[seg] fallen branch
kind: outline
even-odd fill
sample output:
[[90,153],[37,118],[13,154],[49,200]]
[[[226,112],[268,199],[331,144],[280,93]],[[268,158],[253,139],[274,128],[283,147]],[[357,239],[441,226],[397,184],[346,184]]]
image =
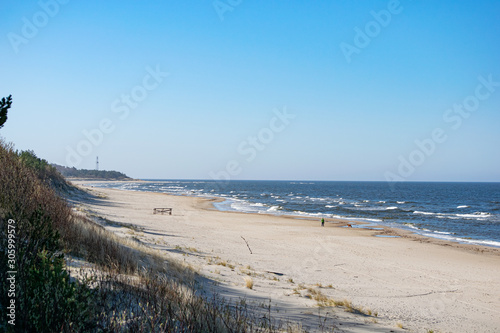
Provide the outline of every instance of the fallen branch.
[[248,243],[244,237],[242,236],[240,236],[245,242],[251,254],[253,254],[251,249]]

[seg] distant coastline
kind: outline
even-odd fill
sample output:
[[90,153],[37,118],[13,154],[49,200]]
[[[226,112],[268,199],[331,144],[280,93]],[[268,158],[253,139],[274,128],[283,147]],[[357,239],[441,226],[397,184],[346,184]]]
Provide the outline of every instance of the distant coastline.
[[56,164],[50,164],[54,167],[60,172],[62,176],[69,180],[113,180],[134,181],[134,179],[121,172],[112,170],[111,171],[105,170],[76,169],[75,167],[67,167]]

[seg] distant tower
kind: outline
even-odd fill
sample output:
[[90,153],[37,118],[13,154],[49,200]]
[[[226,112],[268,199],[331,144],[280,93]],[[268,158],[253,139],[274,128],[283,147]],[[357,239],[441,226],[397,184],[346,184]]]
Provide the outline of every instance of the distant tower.
[[99,164],[98,155],[96,158],[96,170],[99,170]]

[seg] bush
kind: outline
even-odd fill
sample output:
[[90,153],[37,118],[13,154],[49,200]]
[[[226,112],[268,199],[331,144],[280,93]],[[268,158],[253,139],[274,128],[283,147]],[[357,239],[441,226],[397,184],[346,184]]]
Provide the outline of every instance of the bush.
[[[16,258],[15,269],[8,269],[16,272],[16,331],[41,332],[82,330],[91,326],[87,318],[91,308],[92,295],[89,288],[70,281],[70,277],[64,268],[64,260],[60,238],[60,232],[65,232],[69,227],[70,210],[62,199],[57,196],[55,192],[43,183],[41,179],[45,178],[46,164],[32,164],[35,160],[29,157],[22,158],[9,146],[0,141],[0,267],[8,267],[8,220],[15,220],[15,239]],[[0,289],[0,316],[7,319],[6,308],[11,299],[8,295],[8,283],[2,283]],[[7,270],[1,269],[0,276],[1,281],[7,281]],[[8,329],[15,328],[9,325]]]
[[24,287],[20,290],[25,294],[20,294],[18,298],[20,299],[19,310],[22,319],[17,324],[19,330],[35,332],[52,332],[56,329],[60,331],[88,331],[93,324],[87,320],[92,318],[92,291],[84,286],[71,281],[68,273],[64,267],[64,259],[62,254],[58,254],[45,250],[37,252],[37,257],[24,275]]
[[64,178],[56,168],[48,163],[45,159],[38,158],[35,153],[31,150],[27,150],[16,153],[24,166],[25,166],[32,170],[41,181],[46,185],[55,190],[60,194],[67,193],[70,187],[67,183]]

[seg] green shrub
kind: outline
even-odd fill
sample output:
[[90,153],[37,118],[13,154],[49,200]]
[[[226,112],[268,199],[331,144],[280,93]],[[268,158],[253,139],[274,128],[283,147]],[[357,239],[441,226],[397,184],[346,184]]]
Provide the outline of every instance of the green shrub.
[[35,332],[52,332],[56,329],[62,331],[86,331],[93,325],[87,320],[91,318],[92,291],[82,285],[71,281],[68,273],[64,267],[64,259],[62,254],[57,255],[46,250],[42,250],[27,271],[24,279],[19,309],[22,319],[18,324],[21,330]]
[[[55,194],[55,192],[42,182],[41,169],[46,170],[46,164],[32,164],[35,154],[27,154],[23,161],[10,146],[0,142],[0,267],[0,281],[7,281],[8,249],[8,220],[15,220],[15,267],[8,270],[16,272],[16,292],[15,296],[16,306],[16,326],[4,326],[3,329],[28,332],[85,331],[91,327],[89,320],[93,301],[92,292],[87,286],[70,281],[70,277],[64,266],[64,260],[60,238],[60,232],[64,233],[69,227],[70,211],[65,202]],[[0,328],[6,318],[6,308],[12,298],[8,294],[9,283],[0,283],[0,290]]]

